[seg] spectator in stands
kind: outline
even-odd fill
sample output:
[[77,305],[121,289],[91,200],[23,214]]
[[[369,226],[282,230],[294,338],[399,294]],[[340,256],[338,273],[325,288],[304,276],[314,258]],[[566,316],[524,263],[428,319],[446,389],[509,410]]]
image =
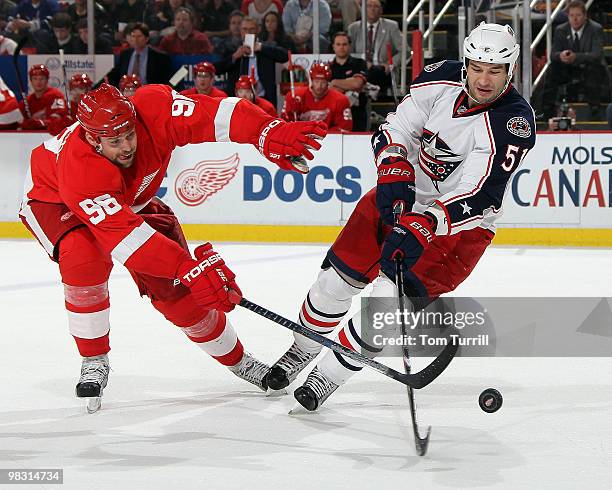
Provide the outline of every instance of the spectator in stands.
[[264,41],[271,45],[280,46],[293,52],[296,52],[296,47],[290,37],[285,34],[281,17],[279,13],[274,11],[270,11],[264,16],[263,23],[263,27],[264,33],[262,37]]
[[[279,46],[273,46],[267,43],[256,40],[254,44],[254,52],[251,52],[251,47],[244,44],[239,46],[233,54],[225,58],[216,65],[219,74],[227,73],[227,92],[233,97],[235,84],[240,76],[249,74],[254,70],[254,77],[257,82],[256,93],[257,97],[264,97],[275,106],[277,101],[276,70],[276,63],[284,63],[288,61],[288,55],[287,50]],[[241,23],[241,34],[243,42],[247,34],[258,34],[259,28],[256,20],[249,17],[244,17]]]
[[[394,20],[382,18],[383,8],[380,0],[367,0],[366,7],[366,59],[368,70],[368,82],[379,86],[383,92],[391,86],[390,71],[387,48],[388,43],[391,43],[394,66],[399,68],[400,62],[401,36],[398,25]],[[362,20],[350,24],[348,33],[352,41],[352,53],[363,53],[363,41]]]
[[342,17],[343,25],[343,29],[346,31],[351,23],[355,22],[358,18],[361,10],[361,0],[329,0],[330,7],[339,9],[341,13]]
[[[109,20],[109,16],[106,10],[101,4],[94,2],[94,19],[97,36],[102,35],[102,31],[106,31],[110,32]],[[74,3],[70,4],[66,10],[66,11],[70,16],[73,22],[73,26],[77,26],[80,20],[87,19],[87,0],[75,0]]]
[[7,25],[7,30],[16,33],[27,31],[34,32],[40,29],[51,30],[50,22],[52,17],[60,9],[56,0],[22,0],[17,7],[15,14],[15,18]]
[[[282,18],[285,31],[292,39],[300,52],[312,52],[313,17],[312,10],[313,8],[311,0],[288,0],[283,11]],[[331,24],[331,11],[329,5],[326,1],[319,1],[319,20],[320,52],[329,52],[329,46],[328,35]]]
[[260,108],[272,117],[278,117],[278,114],[274,105],[270,102],[262,97],[258,97],[255,90],[257,83],[255,79],[247,75],[241,75],[237,81],[234,88],[235,96],[241,98],[248,100]]
[[175,13],[174,18],[174,22],[175,32],[165,36],[160,43],[159,49],[169,54],[210,54],[213,50],[212,45],[207,35],[199,31],[194,28],[194,13],[192,9],[185,7],[179,7]]
[[240,10],[234,10],[230,15],[228,21],[228,29],[229,35],[221,40],[221,41],[215,48],[215,53],[220,55],[223,58],[231,55],[242,45],[243,41],[241,33],[241,26],[242,20],[245,16]]
[[198,10],[202,13],[201,29],[211,40],[215,44],[219,43],[221,39],[214,38],[224,38],[230,35],[228,27],[228,20],[231,13],[235,8],[225,0],[201,0]]
[[170,57],[166,54],[159,51],[149,45],[149,30],[147,25],[143,23],[130,24],[126,32],[131,47],[122,51],[119,56],[119,62],[108,74],[108,78],[110,83],[117,86],[121,77],[126,74],[137,74],[140,78],[143,84],[154,83],[167,84],[172,74],[172,69]]
[[332,76],[330,83],[331,86],[348,97],[351,104],[351,110],[353,121],[353,131],[367,131],[369,124],[367,110],[367,99],[364,90],[367,80],[367,66],[365,60],[350,56],[351,48],[351,40],[346,32],[340,31],[333,36],[332,47],[335,56],[330,65]]
[[259,24],[263,27],[264,18],[268,12],[275,12],[280,15],[283,13],[283,6],[280,0],[243,0],[241,8],[242,12],[246,15],[257,20]]
[[147,7],[145,0],[121,0],[114,6],[114,17],[119,30],[121,30],[122,26],[130,23],[144,22],[145,14]]
[[[81,18],[76,25],[77,27],[78,37],[76,49],[78,54],[88,54],[88,26],[86,18]],[[95,44],[95,54],[113,54],[112,45],[109,41],[107,36],[103,35],[96,35]]]
[[606,116],[608,124],[608,127],[611,131],[612,129],[612,103],[609,103],[606,109]]
[[195,87],[182,91],[181,94],[186,95],[203,94],[211,97],[222,98],[227,97],[227,94],[223,91],[213,86],[215,79],[216,70],[212,63],[204,61],[196,64],[193,68]]
[[349,100],[346,96],[333,88],[330,88],[329,83],[332,77],[331,70],[328,64],[314,62],[309,71],[310,79],[310,86],[296,88],[295,97],[290,93],[286,94],[281,117],[289,121],[297,120],[304,121],[324,121],[330,130],[351,131],[353,124]]
[[0,32],[4,31],[8,23],[9,17],[13,16],[16,9],[16,4],[10,0],[0,0]]
[[185,0],[155,0],[152,7],[147,14],[147,23],[149,26],[151,33],[155,32],[156,35],[161,35],[162,37],[173,32],[174,32],[174,15],[177,9],[185,6]]
[[546,77],[546,83],[543,95],[543,112],[546,119],[556,115],[556,102],[559,86],[580,84],[579,90],[584,96],[589,105],[591,119],[599,119],[600,114],[601,93],[609,82],[607,69],[604,63],[603,50],[603,30],[601,25],[587,18],[585,3],[579,0],[570,1],[567,9],[569,21],[557,27],[554,31],[550,70]]
[[0,55],[12,55],[17,47],[17,43],[11,39],[0,35]]
[[43,54],[57,54],[61,48],[65,54],[78,54],[78,38],[72,34],[72,20],[69,14],[65,12],[57,12],[51,20],[52,33],[46,30],[39,30],[32,34],[38,53]]

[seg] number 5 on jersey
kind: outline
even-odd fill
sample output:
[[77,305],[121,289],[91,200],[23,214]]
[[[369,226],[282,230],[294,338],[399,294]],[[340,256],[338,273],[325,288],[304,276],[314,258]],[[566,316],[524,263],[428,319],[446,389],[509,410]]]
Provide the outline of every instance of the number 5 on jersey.
[[520,165],[526,156],[529,150],[515,145],[507,144],[506,158],[501,165],[504,170],[511,172]]
[[86,199],[80,202],[79,204],[84,211],[90,216],[90,222],[95,225],[96,225],[105,219],[107,215],[112,215],[118,212],[122,207],[116,200],[108,194],[104,194],[93,199]]

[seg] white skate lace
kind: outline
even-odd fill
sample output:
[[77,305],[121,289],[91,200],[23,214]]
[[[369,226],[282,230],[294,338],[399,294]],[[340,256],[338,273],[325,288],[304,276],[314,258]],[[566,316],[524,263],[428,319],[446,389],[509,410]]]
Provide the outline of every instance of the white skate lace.
[[309,363],[317,356],[317,353],[309,353],[303,350],[294,342],[287,352],[275,363],[275,366],[282,368],[285,371],[290,382],[292,382],[303,369]]
[[269,366],[259,361],[249,354],[250,353],[245,352],[239,364],[229,368],[232,372],[242,379],[258,386],[263,389],[262,380],[269,370]]
[[79,382],[80,383],[88,383],[86,382],[96,383],[103,388],[105,387],[108,379],[109,367],[108,357],[105,354],[104,356],[100,356],[85,358],[83,360]]
[[321,404],[332,393],[339,387],[329,379],[315,367],[315,368],[309,375],[304,385],[312,389]]

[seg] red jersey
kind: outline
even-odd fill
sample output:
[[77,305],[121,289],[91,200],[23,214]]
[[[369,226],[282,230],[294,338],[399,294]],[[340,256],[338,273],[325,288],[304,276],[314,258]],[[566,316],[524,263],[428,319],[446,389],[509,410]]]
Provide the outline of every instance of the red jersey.
[[338,129],[351,132],[353,123],[350,106],[350,102],[347,96],[330,87],[328,91],[324,97],[320,99],[315,99],[309,87],[300,87],[295,89],[295,98],[293,98],[289,92],[286,96],[285,103],[283,107],[283,117],[288,120],[286,108],[288,101],[296,110],[298,120],[305,121],[324,121],[330,130]]
[[[225,98],[229,96],[223,91],[215,87],[212,87],[210,93],[206,95],[210,97],[221,98]],[[180,92],[182,95],[187,95],[189,96],[198,94],[197,90],[194,86],[193,88],[187,89]]]
[[[27,99],[32,119],[38,119],[46,121],[53,117],[64,117],[67,113],[67,106],[65,98],[61,91],[55,88],[48,87],[46,91],[39,97],[34,93],[28,95]],[[25,111],[25,106],[22,100],[20,103],[20,108],[23,114],[24,118],[28,116]]]
[[22,121],[23,119],[18,102],[13,92],[6,85],[0,76],[0,129],[16,129],[18,123]]
[[138,90],[132,98],[137,115],[136,122],[137,148],[132,165],[128,168],[121,168],[96,152],[93,146],[86,141],[84,131],[77,122],[33,150],[26,185],[26,195],[23,199],[65,204],[92,232],[101,248],[131,270],[159,277],[175,278],[178,264],[188,257],[188,253],[177,244],[147,225],[137,213],[154,197],[163,179],[174,148],[191,143],[212,142],[232,142],[258,144],[261,130],[274,119],[248,103],[235,98],[217,99],[202,95],[184,96],[163,85],[146,85]]
[[270,115],[276,118],[278,115],[275,107],[271,102],[266,99],[262,97],[257,97],[255,101],[255,105],[259,107],[265,112]]

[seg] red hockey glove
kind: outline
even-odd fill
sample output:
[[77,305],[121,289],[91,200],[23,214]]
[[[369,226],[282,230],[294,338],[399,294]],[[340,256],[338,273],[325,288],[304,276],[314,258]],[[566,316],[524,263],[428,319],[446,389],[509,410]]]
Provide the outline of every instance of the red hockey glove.
[[41,119],[24,119],[22,123],[21,124],[22,129],[25,130],[40,130],[45,129],[46,125],[45,126],[45,121]]
[[189,259],[181,264],[178,269],[178,281],[189,288],[197,304],[208,310],[216,309],[226,312],[232,311],[243,296],[235,281],[235,275],[226,265],[221,257],[212,247],[209,242],[196,248],[195,253],[196,260]]
[[376,204],[382,219],[385,224],[392,225],[394,224],[393,210],[396,204],[400,203],[404,212],[409,212],[414,204],[415,200],[415,174],[413,166],[407,159],[402,156],[389,156],[382,159],[378,167],[378,176],[376,192]]
[[296,167],[289,157],[304,157],[309,160],[313,159],[313,155],[310,150],[318,150],[322,145],[316,140],[324,138],[327,134],[327,127],[325,123],[316,121],[308,122],[286,122],[280,119],[274,119],[265,126],[261,132],[258,141],[258,149],[267,159],[277,164],[283,170],[296,170],[302,173],[307,173],[307,167]]
[[421,256],[425,248],[432,242],[435,237],[434,231],[435,223],[434,218],[427,214],[408,213],[401,217],[398,223],[394,226],[392,231],[387,236],[383,244],[380,262],[380,270],[388,277],[394,281],[396,276],[394,258],[399,254],[402,258],[404,272],[413,267]]

